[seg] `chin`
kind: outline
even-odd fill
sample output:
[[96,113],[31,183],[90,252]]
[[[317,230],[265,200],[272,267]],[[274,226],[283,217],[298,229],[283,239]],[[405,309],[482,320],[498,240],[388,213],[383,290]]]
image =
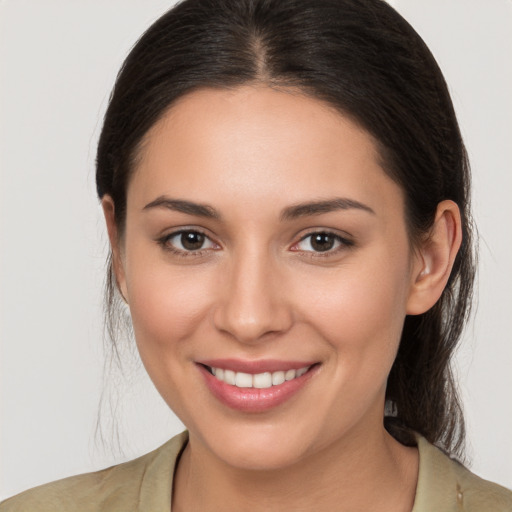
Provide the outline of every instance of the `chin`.
[[281,470],[294,465],[314,450],[314,446],[307,440],[315,437],[308,435],[298,428],[296,424],[287,428],[277,422],[272,424],[235,425],[222,432],[210,429],[201,436],[204,443],[215,456],[229,466],[242,470],[263,471]]
[[298,449],[291,446],[287,447],[268,445],[263,447],[241,441],[241,442],[232,443],[229,449],[224,449],[217,455],[228,465],[236,468],[240,470],[253,471],[269,471],[282,470],[294,465],[301,459]]

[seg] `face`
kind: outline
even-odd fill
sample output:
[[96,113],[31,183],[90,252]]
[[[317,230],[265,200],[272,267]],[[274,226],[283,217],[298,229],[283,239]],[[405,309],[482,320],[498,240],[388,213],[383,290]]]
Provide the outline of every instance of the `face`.
[[402,191],[383,171],[372,138],[353,122],[317,100],[295,92],[245,86],[234,90],[200,90],[183,97],[148,133],[128,189],[126,228],[119,247],[118,281],[131,310],[136,339],[143,363],[161,395],[189,429],[192,441],[212,455],[233,466],[248,468],[281,468],[323,451],[381,431],[386,380],[396,354],[417,264],[407,236]]

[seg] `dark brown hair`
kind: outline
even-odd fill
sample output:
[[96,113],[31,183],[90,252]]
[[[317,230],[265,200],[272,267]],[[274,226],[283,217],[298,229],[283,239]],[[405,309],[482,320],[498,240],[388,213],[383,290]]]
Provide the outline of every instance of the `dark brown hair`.
[[[125,219],[127,187],[142,138],[178,98],[198,88],[230,88],[257,82],[273,87],[292,87],[328,103],[353,119],[373,136],[379,148],[383,169],[404,191],[409,232],[413,243],[430,231],[439,201],[447,199],[455,201],[461,210],[463,241],[446,288],[437,304],[425,314],[406,317],[397,357],[388,379],[387,396],[396,406],[396,416],[386,419],[386,428],[398,439],[407,444],[413,443],[411,431],[418,432],[453,455],[463,454],[464,423],[450,361],[470,310],[474,272],[474,256],[469,205],[470,195],[470,177],[467,157],[447,87],[437,63],[420,37],[398,13],[382,0],[184,0],[166,13],[150,27],[130,52],[118,76],[105,117],[97,154],[97,190],[100,198],[107,194],[113,198],[117,225],[122,233]],[[110,267],[107,294],[111,322],[115,295],[115,280]]]

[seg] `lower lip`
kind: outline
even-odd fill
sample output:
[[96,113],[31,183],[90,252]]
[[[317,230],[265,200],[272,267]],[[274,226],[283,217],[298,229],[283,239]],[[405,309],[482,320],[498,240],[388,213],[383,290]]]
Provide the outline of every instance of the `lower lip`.
[[221,381],[214,376],[202,365],[197,365],[202,374],[211,393],[222,403],[230,408],[245,412],[264,412],[274,408],[289,400],[301,390],[316,372],[317,366],[316,364],[303,375],[279,385],[261,389],[257,388],[240,388]]

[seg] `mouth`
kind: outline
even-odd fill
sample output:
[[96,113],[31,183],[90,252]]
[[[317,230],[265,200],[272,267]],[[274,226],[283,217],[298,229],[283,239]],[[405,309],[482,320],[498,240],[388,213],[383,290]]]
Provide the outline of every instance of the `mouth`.
[[287,363],[274,361],[248,362],[225,360],[212,361],[196,363],[205,380],[207,387],[215,398],[223,404],[238,411],[251,413],[268,411],[288,401],[302,390],[318,371],[320,363],[291,362]]
[[297,369],[291,369],[272,372],[269,371],[261,373],[254,374],[236,371],[227,369],[212,367],[205,365],[205,367],[216,379],[229,385],[241,388],[248,388],[265,389],[283,384],[284,382],[293,380],[300,377],[305,374],[311,369],[312,365],[305,366]]

